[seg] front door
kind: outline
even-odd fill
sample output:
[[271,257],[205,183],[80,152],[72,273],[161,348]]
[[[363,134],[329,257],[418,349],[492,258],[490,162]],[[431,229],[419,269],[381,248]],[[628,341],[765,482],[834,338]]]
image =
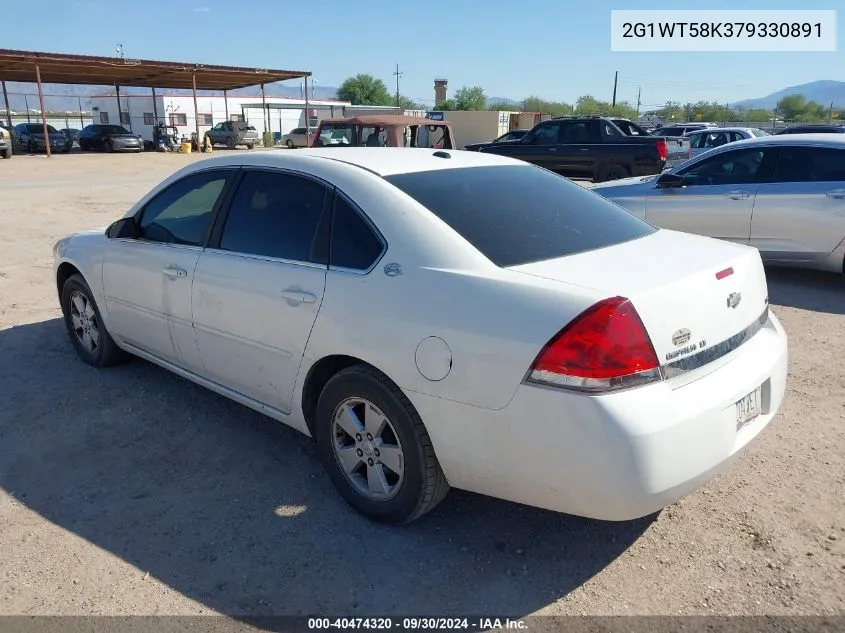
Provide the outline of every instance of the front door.
[[646,206],[646,220],[659,227],[722,239],[748,245],[755,198],[761,181],[768,177],[770,161],[765,159],[772,151],[759,148],[748,148],[723,152],[701,160],[676,172],[685,177],[686,186],[679,188],[655,188],[649,194]]
[[113,334],[128,343],[161,359],[196,372],[201,367],[191,324],[191,285],[196,264],[208,236],[215,208],[227,181],[236,170],[211,170],[193,174],[169,186],[147,203],[136,218],[139,229],[137,239],[112,239],[105,254],[103,276],[106,304]]
[[192,295],[194,327],[207,378],[286,413],[290,411],[292,393],[306,344],[323,298],[327,266],[330,190],[320,183],[302,176],[279,171],[251,169],[244,171],[221,226],[200,258],[195,271]]

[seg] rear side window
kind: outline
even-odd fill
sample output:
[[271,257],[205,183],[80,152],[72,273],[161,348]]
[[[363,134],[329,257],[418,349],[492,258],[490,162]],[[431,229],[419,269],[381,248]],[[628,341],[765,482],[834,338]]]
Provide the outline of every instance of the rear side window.
[[369,270],[381,255],[384,248],[382,241],[366,221],[341,195],[337,195],[335,199],[331,233],[330,262],[331,266],[359,271]]
[[838,181],[845,182],[845,150],[839,149],[815,147],[795,147],[787,146],[782,148],[775,174],[775,182],[833,182]]
[[542,168],[525,164],[436,170],[387,176],[386,180],[419,202],[442,220],[497,266],[507,267],[556,258],[614,245],[649,235],[657,229],[627,211],[567,179]]
[[321,242],[322,233],[318,231],[328,189],[315,181],[295,175],[276,172],[250,171],[244,175],[232,200],[220,240],[220,249],[242,253],[302,262],[325,263],[325,246]]

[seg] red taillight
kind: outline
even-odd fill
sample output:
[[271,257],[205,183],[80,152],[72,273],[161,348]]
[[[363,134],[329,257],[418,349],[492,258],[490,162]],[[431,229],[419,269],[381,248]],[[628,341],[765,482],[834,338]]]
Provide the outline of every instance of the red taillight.
[[660,160],[665,161],[668,155],[668,148],[665,139],[658,139],[656,142],[656,146]]
[[583,312],[559,332],[540,352],[526,376],[528,382],[592,392],[598,392],[630,387],[662,379],[659,362],[649,337],[637,312],[627,298],[615,297],[597,303]]

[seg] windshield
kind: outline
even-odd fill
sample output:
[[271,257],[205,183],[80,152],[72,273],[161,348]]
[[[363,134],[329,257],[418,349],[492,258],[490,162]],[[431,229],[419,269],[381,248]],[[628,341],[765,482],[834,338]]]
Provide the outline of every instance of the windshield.
[[627,211],[565,178],[542,168],[531,165],[508,165],[434,170],[388,176],[384,179],[413,198],[442,220],[497,266],[506,267],[557,258],[633,240],[653,233],[657,229]]

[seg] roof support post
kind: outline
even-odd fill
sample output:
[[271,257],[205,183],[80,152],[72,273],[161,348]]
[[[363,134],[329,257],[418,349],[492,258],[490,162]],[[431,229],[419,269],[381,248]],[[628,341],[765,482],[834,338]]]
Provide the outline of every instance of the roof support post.
[[229,119],[228,98],[228,92],[225,88],[223,91],[224,100],[225,114],[225,119],[228,123]]
[[304,79],[305,107],[305,119],[306,141],[306,146],[311,148],[310,127],[309,108],[308,85],[308,75]]
[[265,88],[264,83],[261,84],[262,106],[262,115],[263,121],[262,125],[264,129],[265,136],[269,130],[268,117],[268,113],[266,101]]
[[117,107],[118,111],[118,119],[117,124],[122,126],[122,112],[120,96],[120,86],[117,84],[115,84],[116,94]]
[[36,64],[36,75],[43,127],[43,132],[45,140],[46,152],[47,158],[51,157],[51,152],[46,113],[44,105],[43,91],[40,72],[40,68],[38,64]]
[[196,70],[193,70],[192,75],[192,86],[193,100],[194,110],[195,126],[197,149],[199,151],[201,144],[200,136],[199,131],[199,121],[198,112],[196,80]]
[[2,92],[3,92],[6,115],[7,126],[11,129],[12,125],[11,120],[11,115],[10,108],[5,79],[2,83]]

